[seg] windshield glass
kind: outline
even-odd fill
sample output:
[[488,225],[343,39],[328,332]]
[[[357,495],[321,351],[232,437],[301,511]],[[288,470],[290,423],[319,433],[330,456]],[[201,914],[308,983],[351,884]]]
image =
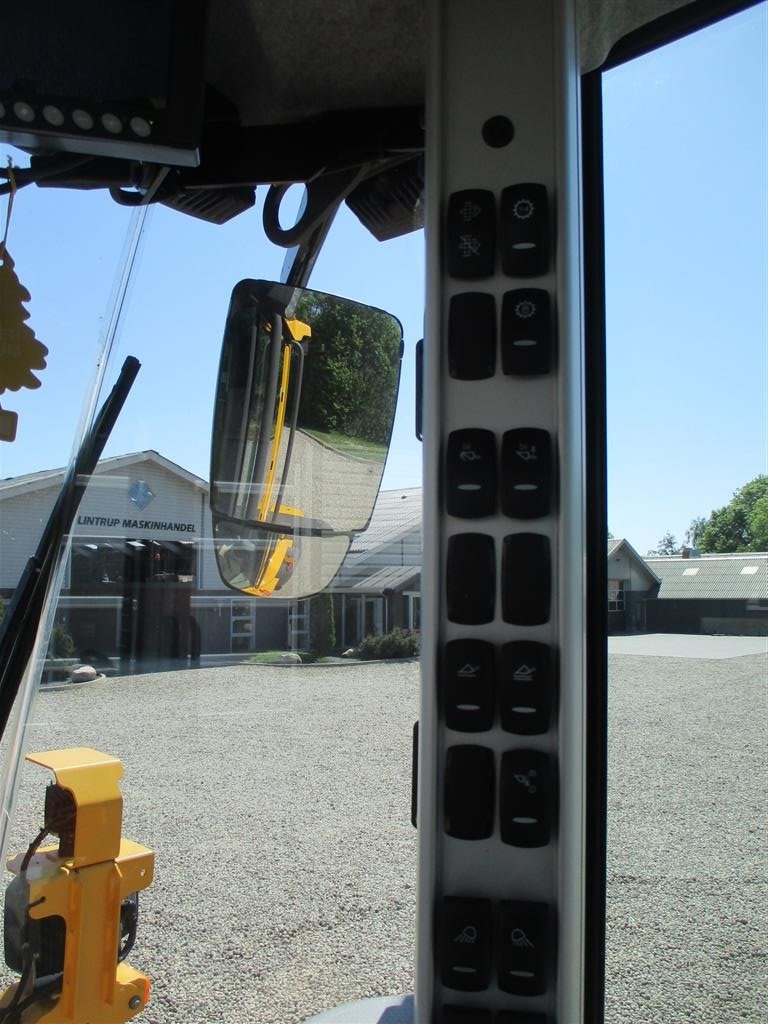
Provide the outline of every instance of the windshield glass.
[[[2,313],[48,350],[32,371],[41,386],[3,390],[0,406],[16,416],[16,440],[0,445],[0,608],[6,609],[61,488],[84,413],[101,405],[128,354],[142,365],[75,518],[62,566],[62,595],[50,613],[50,639],[40,654],[42,683],[22,745],[31,752],[88,747],[117,757],[125,767],[123,835],[155,852],[154,882],[140,894],[137,939],[128,961],[152,980],[148,1019],[158,1024],[297,1021],[360,994],[412,990],[416,835],[410,822],[411,729],[418,712],[417,647],[421,453],[413,433],[414,351],[423,318],[423,239],[420,233],[377,243],[343,207],[312,274],[313,287],[393,314],[404,325],[403,373],[376,537],[358,541],[338,574],[351,540],[343,536],[316,558],[314,537],[289,538],[289,544],[241,536],[227,584],[218,572],[209,500],[211,437],[221,344],[232,290],[241,279],[279,279],[285,252],[265,241],[258,208],[217,227],[157,205],[137,228],[136,213],[114,204],[107,194],[31,187],[16,192],[6,240],[14,276],[2,295]],[[24,762],[7,853],[24,854],[41,827],[48,771]],[[404,658],[391,666],[341,655],[399,627]],[[357,425],[342,435],[306,420],[306,438],[328,451],[361,434]],[[367,452],[341,454],[376,468],[372,502],[382,476],[384,433],[380,429]],[[320,571],[332,586],[312,601],[294,597],[299,582],[313,590]],[[15,753],[12,719],[2,747],[4,778]],[[272,589],[270,600],[231,588],[255,580]],[[322,517],[327,506],[304,494],[306,514]],[[128,286],[121,292],[131,243],[138,243]],[[6,146],[0,155],[26,167],[29,157]],[[383,550],[395,569],[375,580]],[[2,988],[19,978],[3,968]],[[111,352],[101,350],[115,320]]]
[[768,632],[767,297],[768,265],[767,4],[761,5],[606,73],[603,79],[605,167],[609,538],[608,542],[609,712],[607,971],[607,1021],[759,1021],[768,996],[757,965],[765,947],[765,852],[760,833],[765,810],[766,636]]

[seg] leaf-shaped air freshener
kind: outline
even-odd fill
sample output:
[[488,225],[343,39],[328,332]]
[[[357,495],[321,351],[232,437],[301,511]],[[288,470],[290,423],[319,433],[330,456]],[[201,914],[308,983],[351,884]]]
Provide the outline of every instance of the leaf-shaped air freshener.
[[14,263],[4,244],[0,249],[0,394],[6,389],[16,391],[23,387],[34,389],[39,387],[41,382],[31,371],[46,368],[45,357],[49,350],[37,339],[34,332],[25,322],[30,315],[23,304],[31,299],[30,293],[20,282],[14,270]]

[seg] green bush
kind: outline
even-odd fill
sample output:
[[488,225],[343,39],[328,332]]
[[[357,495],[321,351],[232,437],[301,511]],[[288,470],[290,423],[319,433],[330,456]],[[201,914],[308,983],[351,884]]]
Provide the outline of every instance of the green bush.
[[366,637],[357,648],[356,655],[362,660],[410,658],[419,655],[420,640],[419,633],[403,629],[398,627],[388,634],[375,636],[371,635]]
[[75,645],[72,636],[60,625],[55,625],[52,631],[49,643],[48,653],[49,657],[62,658],[70,658],[74,656],[75,652]]
[[321,656],[330,654],[334,649],[336,642],[334,611],[332,595],[329,591],[324,591],[312,598],[310,604],[310,647],[312,652]]

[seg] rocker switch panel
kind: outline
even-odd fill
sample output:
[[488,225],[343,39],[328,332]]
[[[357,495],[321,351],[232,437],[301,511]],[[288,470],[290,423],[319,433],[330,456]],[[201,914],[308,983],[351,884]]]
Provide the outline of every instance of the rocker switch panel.
[[583,640],[596,634],[587,618],[587,573],[595,569],[583,550],[588,513],[584,452],[594,448],[584,406],[583,258],[577,0],[446,0],[430,4],[430,96],[425,213],[427,258],[424,382],[424,631],[420,744],[419,945],[415,983],[416,1024],[575,1024],[601,1002],[603,950],[599,916],[591,912],[600,894],[600,830],[588,824],[601,813],[600,724],[585,731],[583,717],[592,697]]
[[515,277],[528,277],[541,275],[548,271],[550,259],[550,222],[546,187],[540,184],[527,183],[512,186],[504,189],[501,196],[501,257],[503,273]]

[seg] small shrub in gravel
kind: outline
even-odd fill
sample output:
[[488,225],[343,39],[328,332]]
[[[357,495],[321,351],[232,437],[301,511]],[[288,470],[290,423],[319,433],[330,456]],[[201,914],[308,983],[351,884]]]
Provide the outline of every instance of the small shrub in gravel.
[[56,658],[70,658],[74,656],[75,652],[75,645],[72,637],[61,625],[57,625],[52,629],[49,645],[49,656]]
[[417,632],[396,628],[390,633],[376,636],[372,635],[366,637],[358,647],[356,654],[361,660],[398,659],[413,657],[419,655],[419,636]]

